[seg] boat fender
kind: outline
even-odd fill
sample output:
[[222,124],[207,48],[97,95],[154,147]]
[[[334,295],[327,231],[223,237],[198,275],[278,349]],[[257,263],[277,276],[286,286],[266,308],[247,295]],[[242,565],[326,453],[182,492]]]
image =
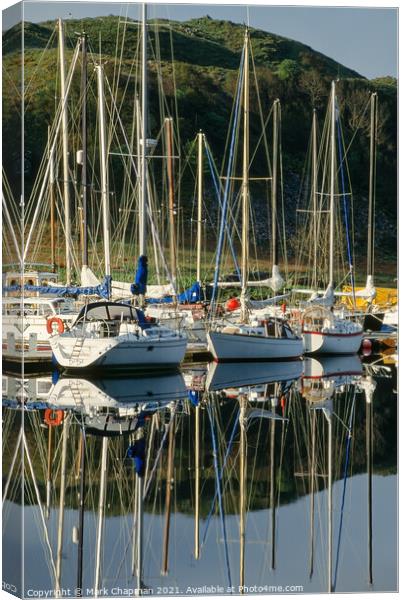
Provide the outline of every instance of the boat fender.
[[63,333],[65,329],[63,320],[61,318],[57,317],[51,317],[51,318],[47,320],[46,326],[48,334],[52,335],[53,333],[53,323],[57,324],[58,333],[61,334]]
[[45,410],[44,421],[48,426],[59,426],[63,421],[64,415],[64,411],[59,409],[60,410],[53,410],[49,408]]
[[372,354],[373,347],[372,340],[365,338],[362,342],[362,348],[361,346],[362,352],[362,353],[364,356],[368,356]]
[[232,298],[228,300],[226,304],[226,309],[229,313],[230,312],[237,310],[241,305],[239,300],[237,299],[239,298]]
[[285,412],[286,402],[286,398],[283,394],[281,397],[280,405],[281,404],[282,414],[284,417]]

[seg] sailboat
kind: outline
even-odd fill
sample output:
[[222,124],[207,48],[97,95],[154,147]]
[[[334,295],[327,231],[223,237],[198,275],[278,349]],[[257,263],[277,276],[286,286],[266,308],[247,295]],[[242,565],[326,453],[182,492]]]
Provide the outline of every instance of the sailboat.
[[243,105],[244,127],[243,152],[242,201],[242,260],[241,283],[241,305],[240,322],[229,325],[218,324],[207,333],[208,348],[216,361],[229,360],[258,360],[296,358],[302,354],[303,350],[302,338],[294,333],[286,322],[278,319],[262,321],[249,319],[247,306],[248,262],[249,196],[249,42],[249,32],[246,28],[244,43],[243,90]]
[[[59,364],[64,367],[78,369],[93,367],[109,367],[120,368],[153,366],[157,368],[178,366],[184,357],[187,343],[185,334],[160,325],[152,320],[147,320],[143,311],[124,303],[106,301],[90,303],[84,306],[70,330],[57,333],[50,338],[52,350]],[[110,250],[110,223],[105,116],[104,85],[103,67],[97,64],[96,71],[97,75],[101,171],[101,186],[105,263],[106,276],[111,277]],[[139,230],[139,261],[141,265],[147,264],[146,249],[147,170],[146,165],[146,143],[141,143],[140,177]],[[147,96],[145,74],[142,79],[142,142],[146,141]],[[146,53],[144,39],[142,56],[143,70],[145,72]],[[146,34],[146,10],[143,10],[143,39]],[[140,289],[140,302],[142,297]]]
[[[336,104],[335,83],[333,80],[331,91],[331,124],[330,147],[330,179],[329,222],[329,282],[327,288],[321,298],[316,292],[312,295],[309,301],[310,306],[301,314],[301,328],[304,344],[305,353],[314,354],[353,354],[358,352],[362,341],[363,333],[363,326],[359,323],[338,317],[334,314],[332,309],[335,297],[334,284],[334,270],[336,219],[336,210],[335,205],[336,199],[335,186],[337,178],[336,159]],[[318,194],[314,183],[313,198]]]

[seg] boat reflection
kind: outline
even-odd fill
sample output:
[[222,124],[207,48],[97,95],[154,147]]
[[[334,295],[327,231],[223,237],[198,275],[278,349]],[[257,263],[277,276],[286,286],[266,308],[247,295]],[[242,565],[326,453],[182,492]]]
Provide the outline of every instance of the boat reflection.
[[[324,357],[287,365],[277,374],[265,365],[193,365],[187,372],[168,375],[88,380],[47,375],[23,379],[6,374],[3,378],[3,429],[5,438],[3,504],[5,535],[11,529],[10,506],[20,504],[18,458],[23,450],[26,462],[25,484],[30,493],[24,506],[31,556],[35,556],[35,567],[27,573],[28,585],[58,590],[75,586],[81,595],[99,596],[103,587],[132,589],[133,594],[155,594],[158,587],[174,588],[180,593],[191,594],[190,588],[217,584],[236,593],[248,593],[253,585],[278,584],[299,580],[308,592],[385,589],[385,570],[379,566],[380,551],[393,560],[395,544],[390,535],[395,513],[382,514],[377,508],[381,498],[394,505],[383,474],[384,465],[394,473],[391,457],[395,427],[393,378],[364,368],[359,360]],[[21,409],[26,409],[24,430],[21,426]]]

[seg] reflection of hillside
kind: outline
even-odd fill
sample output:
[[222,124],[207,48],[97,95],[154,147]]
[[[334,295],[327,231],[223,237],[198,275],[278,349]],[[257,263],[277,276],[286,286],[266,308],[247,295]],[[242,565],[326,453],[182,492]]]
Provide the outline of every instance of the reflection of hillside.
[[[310,414],[305,400],[295,392],[289,398],[289,423],[276,423],[275,452],[276,486],[280,505],[292,502],[309,491],[308,473],[310,468],[308,433]],[[397,446],[397,405],[392,392],[393,380],[379,379],[373,399],[373,454],[374,474],[385,475],[396,472]],[[252,490],[250,511],[269,507],[270,473],[270,420],[253,420],[248,429],[247,487]],[[194,432],[193,410],[191,414],[178,416],[174,465],[174,480],[176,500],[174,511],[191,514],[194,509],[194,469]],[[128,437],[110,439],[111,456],[109,461],[107,514],[123,514],[132,510],[130,498],[133,492],[134,479],[132,461],[125,459]],[[46,455],[46,429],[42,428],[40,412],[25,414],[26,436],[41,497],[46,498]],[[215,491],[215,474],[213,465],[212,444],[207,411],[201,410],[201,517],[207,517]],[[334,480],[340,479],[343,475],[347,431],[342,422],[346,423],[355,391],[353,385],[334,399],[334,410],[337,416],[334,420]],[[350,471],[352,475],[366,471],[365,396],[363,392],[357,391],[356,396]],[[239,437],[236,433],[224,474],[224,506],[227,514],[238,513],[239,489],[238,468]],[[80,428],[76,422],[70,428],[67,461],[68,467],[66,506],[78,508],[78,480],[75,475],[78,452]],[[88,469],[92,476],[86,486],[87,510],[94,509],[99,483],[99,465],[102,439],[88,435],[87,442]],[[216,423],[221,450],[221,464],[237,412],[237,402],[231,399],[221,403],[213,396],[217,414]],[[152,511],[154,506],[164,506],[166,479],[166,447],[157,468],[157,482],[145,505],[146,511]],[[21,412],[7,410],[12,420],[7,433],[8,439],[17,439]],[[316,444],[319,454],[326,442],[326,431],[323,424],[317,427]],[[55,458],[53,504],[57,503],[59,492],[58,453]],[[13,448],[7,447],[3,455],[3,484],[11,462]],[[319,460],[317,490],[323,489],[327,482],[322,476],[323,463]],[[35,501],[27,485],[25,500],[29,504]],[[56,428],[56,449],[60,441],[61,428]],[[154,452],[160,444],[160,439],[155,439]],[[284,430],[284,438],[282,442],[282,426]]]

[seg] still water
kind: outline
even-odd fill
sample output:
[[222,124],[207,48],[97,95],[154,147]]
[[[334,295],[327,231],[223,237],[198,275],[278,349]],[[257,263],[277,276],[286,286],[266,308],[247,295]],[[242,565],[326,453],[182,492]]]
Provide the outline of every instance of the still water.
[[[144,595],[302,592],[395,591],[397,587],[397,411],[395,362],[382,357],[370,357],[365,365],[356,357],[327,358],[283,363],[262,364],[190,365],[180,372],[155,376],[87,379],[44,373],[22,377],[14,373],[3,374],[3,538],[3,572],[11,585],[28,597],[61,595],[75,597],[82,588],[82,596],[133,596],[140,588]],[[20,473],[24,451],[24,486]],[[18,567],[22,554],[24,578]],[[19,432],[23,420],[25,435]]]

